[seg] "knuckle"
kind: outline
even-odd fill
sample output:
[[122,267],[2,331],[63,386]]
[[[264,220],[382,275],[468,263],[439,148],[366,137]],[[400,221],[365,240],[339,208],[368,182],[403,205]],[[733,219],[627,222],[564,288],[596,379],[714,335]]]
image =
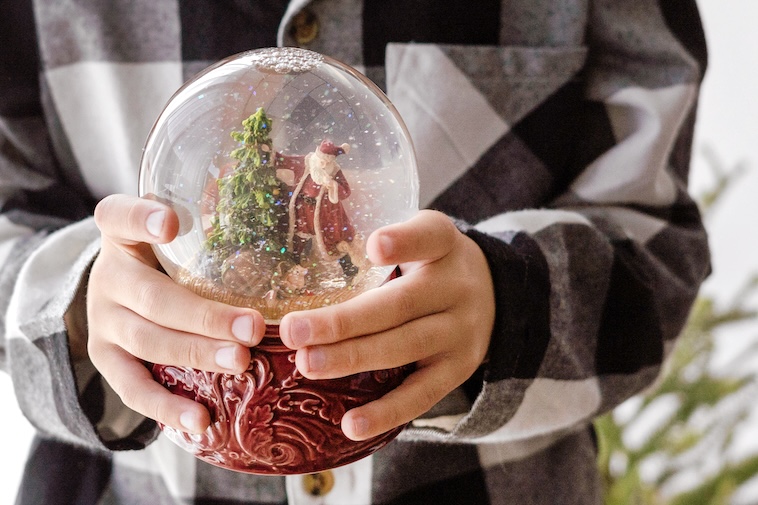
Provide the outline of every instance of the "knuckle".
[[185,347],[182,353],[185,364],[194,368],[203,368],[204,360],[206,354],[197,340],[193,339],[189,339],[185,341]]
[[135,389],[135,403],[131,408],[149,418],[161,422],[165,422],[166,417],[163,411],[165,408],[159,398],[154,396],[141,394],[136,386]]
[[98,370],[102,369],[102,363],[101,359],[102,355],[102,347],[99,342],[98,333],[91,333],[88,339],[87,344],[87,352],[88,356],[94,367]]
[[475,280],[469,263],[463,262],[462,267],[466,269],[466,275],[459,276],[456,280],[456,289],[451,291],[458,295],[455,299],[464,300],[473,300],[473,296],[479,288]]
[[396,407],[387,410],[386,413],[384,413],[382,422],[389,428],[393,428],[402,424],[410,420],[413,416],[411,410],[400,409]]
[[481,363],[475,352],[470,352],[463,356],[459,356],[456,362],[460,364],[460,365],[454,368],[452,378],[454,378],[456,384],[465,382],[477,369]]
[[438,384],[437,385],[424,388],[421,388],[418,393],[418,402],[419,408],[425,412],[438,403],[440,399],[444,396],[444,392],[439,391],[443,388]]
[[479,345],[476,343],[472,343],[471,347],[468,348],[466,353],[462,356],[460,356],[455,360],[463,364],[459,367],[460,373],[465,374],[470,371],[475,370],[479,367],[480,363],[479,355],[483,346]]
[[436,232],[437,238],[441,240],[452,244],[458,236],[462,235],[451,219],[443,213],[438,211],[428,211],[429,223]]
[[399,290],[396,294],[394,300],[395,309],[396,313],[402,317],[407,317],[415,313],[418,303],[416,296],[412,294],[409,290]]
[[202,335],[214,336],[219,333],[219,318],[212,305],[208,303],[204,303],[197,312],[199,320],[198,322]]
[[438,211],[435,215],[439,223],[440,228],[449,238],[453,239],[461,235],[460,231],[458,229],[451,219],[446,215]]
[[137,323],[131,323],[124,326],[123,336],[121,346],[122,347],[133,356],[143,359],[147,359],[147,343],[150,338],[149,332],[147,330],[146,325]]
[[99,201],[96,206],[94,212],[94,219],[97,226],[102,230],[104,222],[110,213],[114,200],[114,195],[109,195]]
[[344,362],[348,371],[362,371],[363,355],[361,351],[357,345],[349,345],[346,350]]
[[455,388],[449,384],[455,381],[451,376],[451,370],[441,368],[437,365],[435,374],[421,377],[416,373],[411,375],[410,377],[413,390],[410,396],[414,399],[413,404],[414,408],[418,409],[418,414],[425,412],[435,405],[450,391]]
[[407,340],[410,346],[410,350],[414,357],[414,361],[428,356],[432,352],[433,340],[434,337],[427,332],[423,331],[417,331],[408,336]]
[[136,200],[130,204],[126,212],[126,216],[125,222],[132,235],[136,235],[137,233],[141,232],[144,227],[144,221],[146,217],[146,213],[143,205],[139,205],[143,202]]
[[[140,395],[138,383],[129,381],[121,385],[111,384],[111,386],[120,398],[123,404],[131,409],[141,413],[145,415],[149,415],[140,401],[143,395]],[[156,417],[150,417],[154,419]]]
[[94,215],[95,222],[103,235],[118,238],[129,238],[135,236],[135,223],[139,221],[141,212],[138,198],[133,199],[120,194],[113,194],[105,197],[99,201],[95,208]]
[[148,319],[153,320],[160,311],[165,293],[163,289],[158,284],[149,282],[141,283],[136,292],[136,300],[138,312]]
[[331,334],[331,340],[336,341],[350,335],[350,320],[338,311],[334,311],[329,322],[329,326]]

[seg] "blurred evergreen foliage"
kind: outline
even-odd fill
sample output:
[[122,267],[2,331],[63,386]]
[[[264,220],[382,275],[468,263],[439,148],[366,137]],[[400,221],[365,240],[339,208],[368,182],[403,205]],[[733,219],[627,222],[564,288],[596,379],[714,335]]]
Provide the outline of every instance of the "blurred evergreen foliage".
[[[736,455],[734,439],[741,430],[751,431],[747,422],[758,400],[758,335],[754,335],[741,352],[727,363],[714,364],[716,339],[730,338],[730,327],[755,321],[757,313],[750,298],[758,292],[758,275],[748,276],[745,283],[731,299],[721,302],[703,294],[696,301],[687,324],[659,380],[649,391],[630,400],[613,412],[596,419],[600,450],[598,463],[605,486],[605,505],[731,505],[740,486],[758,475],[758,449],[751,455]],[[705,149],[702,154],[714,177],[713,187],[698,199],[706,220],[717,203],[746,170],[746,163],[726,170],[712,149]]]

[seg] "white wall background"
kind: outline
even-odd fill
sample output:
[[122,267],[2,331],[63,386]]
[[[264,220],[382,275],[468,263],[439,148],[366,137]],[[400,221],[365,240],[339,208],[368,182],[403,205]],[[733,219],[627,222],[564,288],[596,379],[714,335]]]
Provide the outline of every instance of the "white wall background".
[[[710,146],[728,169],[742,162],[748,162],[748,171],[723,199],[709,220],[714,266],[714,274],[702,289],[717,298],[732,295],[748,275],[758,271],[758,31],[754,28],[758,20],[758,2],[754,0],[698,0],[709,44],[710,64],[703,91],[696,139],[695,158],[691,186],[696,194],[711,185],[712,176],[703,154],[703,146]],[[0,429],[3,434],[3,451],[0,457],[0,505],[13,505],[16,490],[33,431],[16,406],[10,380],[0,373],[0,403],[3,407]],[[739,352],[750,338],[758,338],[758,321],[734,330],[735,334],[722,339],[722,351],[726,356]]]
[[722,200],[708,222],[714,265],[714,274],[704,288],[710,293],[732,292],[745,278],[747,273],[755,272],[758,267],[758,227],[756,223],[758,216],[758,31],[754,28],[758,20],[758,3],[754,0],[698,0],[709,45],[709,68],[705,80],[696,132],[695,161],[691,186],[696,193],[711,182],[702,153],[703,145],[712,147],[728,169],[744,161],[748,166],[747,172]]
[[[703,151],[711,150],[727,172],[741,165],[746,169],[726,192],[711,213],[706,224],[709,230],[714,272],[703,287],[702,293],[713,297],[717,301],[731,299],[750,276],[758,274],[758,99],[758,35],[754,25],[758,20],[758,3],[754,0],[698,0],[709,46],[709,68],[705,80],[696,132],[696,143],[692,177],[690,186],[696,195],[713,185],[713,173]],[[717,364],[727,362],[758,338],[758,320],[727,327],[717,333]],[[748,301],[751,308],[758,308],[758,298]],[[758,424],[758,407],[753,418]],[[753,373],[758,374],[757,362]]]

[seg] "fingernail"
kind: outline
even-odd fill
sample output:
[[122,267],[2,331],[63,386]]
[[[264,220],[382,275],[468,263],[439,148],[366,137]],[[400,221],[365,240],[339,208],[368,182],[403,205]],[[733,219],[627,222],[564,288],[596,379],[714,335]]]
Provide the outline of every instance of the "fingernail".
[[236,347],[224,347],[218,350],[215,355],[215,362],[219,367],[231,370],[235,368],[235,357]]
[[307,371],[309,372],[320,371],[324,369],[326,364],[326,358],[325,353],[320,349],[316,348],[312,348],[308,350],[308,360],[307,360],[309,369]]
[[161,233],[162,228],[166,213],[164,210],[159,210],[151,213],[147,218],[146,223],[146,227],[149,233],[155,237],[159,237]]
[[305,345],[310,339],[311,332],[310,323],[307,319],[296,319],[290,323],[290,330],[289,335],[293,345],[299,347]]
[[253,329],[253,320],[252,316],[239,316],[233,321],[232,330],[233,335],[239,340],[248,344],[252,339]]
[[202,433],[205,429],[200,418],[195,411],[186,411],[181,414],[179,419],[182,426],[188,431],[194,433]]
[[353,417],[353,429],[355,437],[363,437],[367,434],[369,427],[368,420],[364,417]]

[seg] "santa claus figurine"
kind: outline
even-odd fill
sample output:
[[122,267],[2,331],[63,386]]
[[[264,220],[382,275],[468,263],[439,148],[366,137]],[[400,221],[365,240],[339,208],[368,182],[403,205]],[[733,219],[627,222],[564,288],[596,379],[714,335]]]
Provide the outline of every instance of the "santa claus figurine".
[[277,156],[277,175],[292,191],[289,203],[289,213],[288,248],[298,257],[302,256],[308,245],[317,249],[322,258],[327,259],[339,260],[346,274],[350,276],[355,275],[356,267],[351,260],[349,253],[356,234],[341,202],[350,195],[350,187],[336,159],[339,155],[349,153],[349,144],[335,145],[331,140],[324,140],[315,151],[304,156]]

